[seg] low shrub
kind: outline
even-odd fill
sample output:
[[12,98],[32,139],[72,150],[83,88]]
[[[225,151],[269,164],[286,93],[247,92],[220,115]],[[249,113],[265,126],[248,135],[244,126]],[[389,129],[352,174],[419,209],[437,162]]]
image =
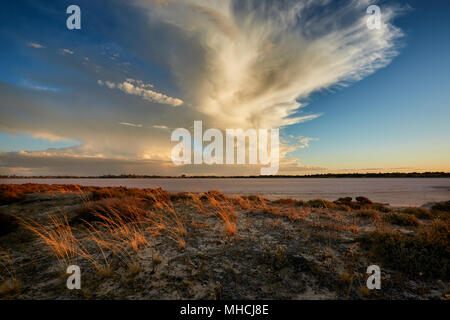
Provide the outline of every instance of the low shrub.
[[432,219],[433,217],[433,216],[429,210],[423,208],[417,207],[408,207],[410,208],[405,208],[401,210],[402,213],[414,215],[416,217],[420,219]]
[[272,201],[272,202],[276,204],[293,205],[297,205],[297,202],[299,201],[292,199],[289,198],[285,199],[279,199]]
[[383,215],[382,219],[386,222],[402,226],[418,226],[419,222],[416,216],[408,214],[402,213],[389,213],[385,215]]
[[352,201],[352,197],[344,197],[340,198],[334,201],[334,203],[339,204],[350,205]]
[[302,200],[297,200],[299,201],[296,201],[295,205],[299,207],[301,206],[305,206],[306,202]]
[[224,201],[226,197],[225,197],[224,193],[215,190],[211,190],[207,192],[207,194],[208,196],[213,198],[219,201]]
[[376,231],[368,233],[360,237],[359,240],[362,248],[368,251],[376,259],[386,266],[416,276],[421,276],[449,279],[450,275],[449,260],[450,262],[450,222],[436,219],[429,225],[421,227],[416,235],[410,235],[395,231]]
[[372,204],[373,202],[367,198],[362,196],[358,196],[357,198],[356,196],[356,201],[363,205]]
[[381,212],[387,213],[392,211],[392,209],[385,205],[380,203],[374,203],[370,205],[370,208]]
[[434,211],[449,212],[450,212],[450,201],[446,201],[444,202],[440,202],[433,205],[431,209]]
[[307,203],[308,206],[315,208],[328,208],[328,209],[337,207],[336,206],[336,204],[330,201],[325,200],[321,199],[316,199],[312,200],[309,200]]
[[367,218],[371,218],[375,217],[379,215],[378,211],[371,209],[360,209],[362,210],[358,210],[356,213],[357,216]]

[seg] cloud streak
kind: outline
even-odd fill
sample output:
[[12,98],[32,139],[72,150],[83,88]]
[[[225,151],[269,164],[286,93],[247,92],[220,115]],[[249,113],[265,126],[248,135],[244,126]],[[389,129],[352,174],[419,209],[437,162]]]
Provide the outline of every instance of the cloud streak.
[[28,46],[33,48],[40,49],[44,48],[46,47],[38,43],[34,42],[28,42],[27,44]]
[[108,87],[110,89],[118,89],[129,95],[135,95],[139,96],[148,101],[155,102],[162,104],[166,104],[175,107],[182,105],[183,101],[177,98],[170,97],[161,93],[160,93],[148,88],[153,88],[153,85],[149,84],[144,84],[142,81],[130,79],[128,79],[121,83],[115,83],[108,81],[97,80],[99,85]]
[[137,124],[126,122],[119,122],[119,124],[125,126],[134,127],[141,128],[142,126],[142,124]]

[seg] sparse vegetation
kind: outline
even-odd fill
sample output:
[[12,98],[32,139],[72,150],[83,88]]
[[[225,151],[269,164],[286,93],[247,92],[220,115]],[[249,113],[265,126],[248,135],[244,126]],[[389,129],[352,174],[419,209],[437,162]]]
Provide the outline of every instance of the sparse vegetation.
[[373,218],[378,216],[379,214],[379,212],[373,209],[361,209],[356,212],[356,214],[357,216],[367,218]]
[[450,274],[450,225],[448,221],[436,220],[431,223],[433,224],[422,227],[416,235],[408,235],[397,231],[387,230],[379,230],[364,235],[360,238],[362,247],[370,252],[372,256],[384,265],[415,276],[419,276],[439,277],[448,279]]
[[[415,208],[393,209],[363,197],[339,199],[333,202],[321,199],[307,201],[288,199],[270,201],[258,195],[242,196],[228,196],[218,191],[199,193],[170,193],[160,189],[109,188],[27,184],[0,188],[17,194],[21,200],[15,197],[4,207],[0,218],[9,223],[0,223],[0,227],[9,226],[0,241],[8,246],[8,254],[3,256],[0,271],[0,297],[28,297],[24,292],[33,292],[39,297],[45,291],[53,298],[74,298],[73,293],[60,290],[65,286],[55,280],[55,269],[62,282],[65,266],[74,263],[91,272],[83,272],[83,298],[92,298],[219,298],[230,299],[238,296],[264,298],[296,298],[319,289],[333,297],[348,299],[398,297],[399,292],[409,292],[398,283],[377,294],[364,292],[364,272],[370,256],[370,263],[379,263],[383,268],[392,268],[403,277],[418,276],[445,279],[448,272],[448,222],[445,211],[428,210]],[[29,281],[33,274],[44,282],[33,288],[36,279]],[[437,290],[424,290],[419,296],[430,295]],[[399,225],[414,228],[395,228]]]
[[407,207],[409,208],[404,208],[401,212],[406,214],[410,214],[413,215],[419,219],[428,219],[428,220],[433,218],[433,216],[429,210],[423,208],[415,207]]
[[357,202],[358,202],[363,205],[369,205],[373,204],[373,202],[367,198],[362,196],[359,196],[355,198]]
[[307,205],[314,208],[323,208],[332,209],[336,207],[336,204],[332,202],[326,200],[320,199],[315,199],[307,202]]
[[402,213],[389,213],[382,216],[382,219],[386,222],[397,225],[402,226],[417,226],[419,225],[419,221],[416,216],[408,214]]
[[440,202],[433,205],[431,209],[434,211],[445,212],[447,213],[450,212],[450,201],[446,201],[444,202]]

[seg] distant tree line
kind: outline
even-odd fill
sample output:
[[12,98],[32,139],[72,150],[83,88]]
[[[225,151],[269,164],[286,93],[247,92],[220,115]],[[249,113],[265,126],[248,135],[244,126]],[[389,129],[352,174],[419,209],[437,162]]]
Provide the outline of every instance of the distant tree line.
[[154,179],[158,178],[171,179],[177,179],[181,178],[190,179],[196,178],[197,179],[220,178],[226,179],[233,178],[429,178],[433,177],[440,178],[446,178],[450,177],[450,172],[411,172],[409,173],[394,172],[390,173],[329,173],[305,175],[285,175],[263,176],[229,176],[207,175],[198,176],[194,175],[167,176],[153,175],[139,175],[131,174],[111,175],[89,176],[62,175],[52,176],[47,175],[45,176],[31,176],[9,175],[0,175],[0,179],[12,179],[16,178],[21,179],[25,178],[44,179],[72,179],[76,178],[95,179]]

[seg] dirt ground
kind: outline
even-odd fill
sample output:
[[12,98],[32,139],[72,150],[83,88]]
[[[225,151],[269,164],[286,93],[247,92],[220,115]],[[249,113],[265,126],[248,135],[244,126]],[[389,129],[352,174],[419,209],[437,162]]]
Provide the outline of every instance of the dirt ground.
[[[132,196],[110,195],[101,198],[90,192],[53,192],[28,193],[18,201],[0,206],[0,214],[15,217],[12,226],[0,235],[0,247],[3,253],[0,269],[0,298],[5,299],[447,299],[449,291],[448,277],[426,277],[390,268],[361,246],[360,237],[382,227],[407,235],[416,233],[420,226],[432,223],[428,220],[418,219],[419,226],[401,226],[382,222],[379,216],[389,215],[389,209],[363,214],[350,206],[285,201],[273,202],[256,197],[240,197],[231,199],[219,193],[207,194],[165,194],[165,198]],[[174,218],[165,222],[167,226],[155,225],[156,218],[140,221],[134,232],[142,237],[127,238],[129,248],[119,243],[114,247],[108,245],[106,235],[111,242],[117,231],[107,229],[97,215],[105,208],[112,210],[132,210],[124,204],[135,201],[141,216],[162,217],[170,211]],[[54,243],[37,234],[56,235],[50,231],[59,228],[54,217],[70,232],[85,255],[69,250],[66,256],[58,254]],[[70,263],[81,267],[81,290],[69,290],[66,286],[66,268]],[[381,290],[368,290],[366,284],[366,268],[372,264],[380,265],[381,273]],[[68,240],[55,238],[56,247]],[[129,224],[136,222],[126,219]]]

